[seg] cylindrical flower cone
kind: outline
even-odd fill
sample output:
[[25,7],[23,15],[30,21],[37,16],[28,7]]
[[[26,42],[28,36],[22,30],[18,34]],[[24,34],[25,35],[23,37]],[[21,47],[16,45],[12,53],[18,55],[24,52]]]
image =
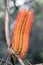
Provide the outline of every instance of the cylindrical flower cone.
[[15,26],[13,30],[12,43],[12,47],[15,52],[20,56],[20,58],[24,59],[26,56],[29,49],[30,34],[31,30],[34,18],[34,13],[30,10],[23,9],[21,10],[20,10],[17,16],[16,22]]

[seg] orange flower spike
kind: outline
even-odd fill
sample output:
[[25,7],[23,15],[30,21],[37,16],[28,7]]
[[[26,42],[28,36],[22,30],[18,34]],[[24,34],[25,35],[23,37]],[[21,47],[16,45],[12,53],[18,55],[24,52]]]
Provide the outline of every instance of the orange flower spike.
[[28,11],[24,9],[20,11],[17,18],[15,27],[14,28],[12,41],[12,46],[13,50],[15,50],[23,60],[24,56],[25,57],[29,49],[29,44],[30,34],[32,26],[32,25],[34,18],[34,13],[31,11],[30,10]]
[[23,45],[20,55],[20,57],[24,58],[26,55],[29,49],[29,45],[30,35],[31,30],[34,18],[34,13],[32,11],[28,11],[28,16],[27,14],[28,17],[26,18],[28,18],[26,22],[26,25],[24,30],[23,39]]
[[18,14],[15,27],[14,28],[12,41],[12,46],[13,50],[17,51],[19,47],[19,38],[20,34],[19,34],[21,26],[23,22],[24,17],[26,12],[26,10],[22,9],[24,10],[21,10]]
[[26,24],[27,16],[28,10],[24,18],[23,23],[21,28],[20,39],[19,43],[20,42],[18,53],[20,53],[22,48],[23,42],[22,37],[23,39],[23,35],[25,24]]

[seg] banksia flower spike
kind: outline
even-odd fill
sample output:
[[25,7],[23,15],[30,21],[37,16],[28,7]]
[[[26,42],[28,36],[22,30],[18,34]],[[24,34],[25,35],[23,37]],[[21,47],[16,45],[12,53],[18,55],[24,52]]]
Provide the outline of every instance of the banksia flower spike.
[[34,18],[34,13],[30,10],[23,9],[21,10],[20,10],[17,16],[16,23],[13,30],[12,43],[12,47],[15,52],[20,56],[20,58],[24,59],[26,56],[29,49],[30,34],[31,30]]

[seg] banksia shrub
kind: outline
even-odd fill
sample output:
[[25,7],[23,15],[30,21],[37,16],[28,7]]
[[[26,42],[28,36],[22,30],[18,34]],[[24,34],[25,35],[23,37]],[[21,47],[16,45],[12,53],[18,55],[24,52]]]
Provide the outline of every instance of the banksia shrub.
[[27,10],[23,9],[21,10],[20,10],[17,16],[16,23],[13,30],[12,43],[12,47],[13,49],[22,59],[25,58],[29,49],[30,34],[31,30],[34,18],[34,14],[31,10]]

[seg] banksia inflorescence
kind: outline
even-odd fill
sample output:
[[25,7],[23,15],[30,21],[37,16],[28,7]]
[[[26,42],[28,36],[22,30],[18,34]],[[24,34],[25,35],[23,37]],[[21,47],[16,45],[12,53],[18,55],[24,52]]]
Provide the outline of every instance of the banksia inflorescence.
[[21,57],[19,58],[23,58],[21,59],[25,58],[27,53],[29,49],[30,34],[31,30],[33,21],[34,19],[34,13],[30,10],[23,9],[21,10],[20,10],[17,16],[16,23],[13,30],[12,43],[12,47],[15,52]]

